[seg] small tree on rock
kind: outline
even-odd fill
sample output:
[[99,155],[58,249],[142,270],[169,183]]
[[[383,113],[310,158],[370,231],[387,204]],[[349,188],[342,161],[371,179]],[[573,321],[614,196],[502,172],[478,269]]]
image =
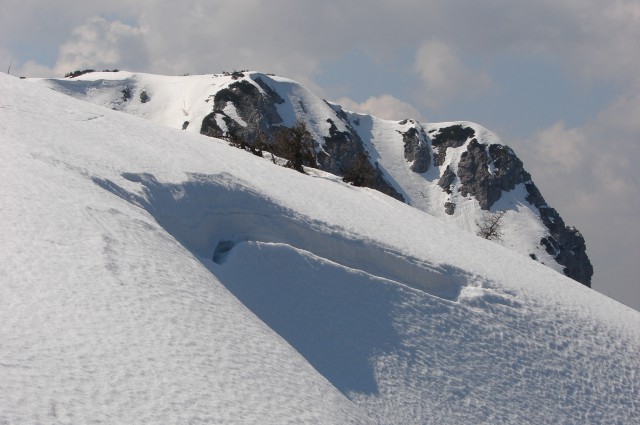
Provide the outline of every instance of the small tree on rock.
[[496,241],[501,241],[503,236],[502,225],[502,220],[507,211],[499,211],[495,213],[485,212],[480,220],[476,220],[477,231],[477,235],[489,240]]
[[345,167],[340,170],[343,175],[343,181],[359,187],[371,187],[375,183],[376,177],[376,173],[369,160],[368,153],[362,152],[357,154],[354,160]]
[[313,148],[313,138],[303,122],[298,122],[294,127],[281,129],[276,135],[275,145],[273,150],[276,155],[287,160],[286,167],[291,168],[304,174],[303,166],[307,166],[317,168],[314,149]]
[[246,150],[247,146],[245,139],[238,134],[236,133],[228,133],[222,138],[224,138],[228,141],[231,146],[244,150]]

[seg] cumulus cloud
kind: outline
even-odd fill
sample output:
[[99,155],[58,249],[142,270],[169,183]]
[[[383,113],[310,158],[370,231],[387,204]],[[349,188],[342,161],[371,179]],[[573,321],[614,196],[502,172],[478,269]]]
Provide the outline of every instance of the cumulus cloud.
[[443,42],[432,40],[423,42],[416,53],[413,69],[420,77],[425,87],[426,96],[422,100],[428,105],[434,107],[442,102],[462,94],[478,94],[486,90],[490,84],[490,78],[486,71],[469,69],[451,47]]
[[597,116],[580,127],[567,128],[565,122],[559,121],[549,127],[538,131],[529,140],[517,142],[532,169],[534,177],[546,187],[551,195],[581,216],[585,209],[599,211],[602,216],[609,215],[604,210],[616,204],[616,212],[626,211],[628,222],[640,211],[640,169],[636,166],[640,159],[640,145],[637,140],[640,134],[636,120],[632,119],[635,113],[640,113],[640,96],[626,95],[615,100]]
[[529,140],[517,142],[517,151],[525,161],[525,167],[532,173],[534,180],[550,204],[558,209],[569,225],[576,225],[586,237],[588,251],[594,265],[594,289],[612,295],[631,306],[640,307],[640,293],[637,282],[637,254],[640,250],[640,228],[637,224],[638,214],[640,210],[640,169],[636,166],[640,160],[639,132],[637,121],[633,117],[640,112],[640,95],[628,93],[616,99],[595,117],[579,127],[569,128],[561,121],[537,132]]
[[548,128],[538,131],[533,138],[532,143],[538,158],[542,162],[552,168],[561,167],[565,170],[574,171],[583,164],[586,155],[585,150],[587,143],[586,137],[582,129],[575,128],[567,129],[564,121],[559,121]]
[[[597,0],[545,0],[515,4],[507,0],[488,2],[467,2],[461,14],[460,3],[441,0],[399,0],[394,2],[371,0],[366,4],[329,0],[322,2],[301,2],[293,0],[244,0],[240,3],[193,0],[170,3],[155,0],[92,2],[65,0],[44,3],[36,0],[4,0],[9,3],[2,9],[11,11],[0,16],[0,39],[9,44],[13,41],[54,49],[75,37],[68,30],[86,25],[86,20],[93,16],[147,30],[144,37],[149,60],[136,63],[142,70],[167,73],[219,71],[221,67],[249,67],[285,74],[301,80],[312,78],[322,60],[339,57],[357,46],[376,58],[385,59],[401,46],[416,50],[415,68],[429,88],[450,87],[461,81],[475,80],[475,87],[486,84],[486,76],[469,69],[464,58],[471,54],[484,57],[506,54],[539,55],[560,62],[573,72],[588,78],[639,79],[640,61],[634,54],[640,37],[640,7],[637,2],[620,0],[605,2]],[[439,61],[427,60],[435,55],[440,57]]]
[[62,76],[61,74],[56,72],[55,70],[45,65],[43,65],[35,61],[29,61],[21,65],[16,71],[16,75],[24,76],[29,77],[37,77],[44,78],[51,77],[53,78]]
[[393,120],[412,119],[425,122],[425,120],[421,113],[410,104],[391,95],[385,94],[384,95],[371,97],[363,102],[359,103],[345,97],[338,99],[337,103],[347,110],[356,112],[369,114],[384,119]]
[[610,104],[599,113],[597,119],[596,124],[605,128],[614,129],[619,133],[625,133],[629,138],[637,137],[640,133],[640,87],[637,89],[630,89],[619,96]]
[[99,17],[91,17],[83,24],[73,30],[71,38],[60,47],[57,61],[54,67],[55,71],[60,74],[78,69],[91,68],[107,68],[125,63],[135,69],[137,64],[142,64],[146,55],[144,44],[144,30],[140,28],[131,26],[116,20],[111,22]]
[[316,73],[320,59],[345,52],[349,48],[338,42],[341,15],[336,13],[336,6],[332,4],[276,0],[272,2],[249,0],[243,2],[242,7],[232,2],[207,2],[195,0],[189,0],[146,10],[139,21],[148,29],[147,45],[151,59],[150,65],[159,72],[215,72],[225,69],[254,69],[281,74],[303,81],[308,80]]

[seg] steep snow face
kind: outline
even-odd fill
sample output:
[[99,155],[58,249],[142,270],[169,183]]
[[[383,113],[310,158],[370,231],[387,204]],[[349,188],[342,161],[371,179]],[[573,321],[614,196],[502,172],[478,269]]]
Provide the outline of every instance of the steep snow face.
[[0,75],[0,153],[7,163],[0,171],[2,251],[0,329],[0,419],[9,423],[73,422],[170,423],[200,422],[217,423],[637,423],[640,419],[639,385],[640,314],[508,249],[470,235],[452,225],[370,189],[355,188],[320,173],[307,177],[203,136],[173,130],[70,99],[10,77]]
[[114,73],[88,73],[72,79],[46,80],[52,87],[80,99],[147,118],[158,123],[216,137],[231,135],[245,140],[249,145],[256,144],[260,133],[268,145],[272,144],[279,129],[303,122],[314,137],[318,166],[337,175],[360,163],[358,159],[366,153],[370,164],[363,173],[371,175],[366,184],[473,234],[478,233],[479,225],[487,216],[504,210],[500,223],[501,237],[497,242],[589,286],[593,272],[583,237],[576,229],[566,226],[557,212],[546,203],[517,156],[492,133],[477,124],[464,122],[422,124],[411,120],[393,122],[366,115],[345,112],[339,105],[329,104],[295,81],[255,72],[243,72],[195,76],[173,77],[118,72]]

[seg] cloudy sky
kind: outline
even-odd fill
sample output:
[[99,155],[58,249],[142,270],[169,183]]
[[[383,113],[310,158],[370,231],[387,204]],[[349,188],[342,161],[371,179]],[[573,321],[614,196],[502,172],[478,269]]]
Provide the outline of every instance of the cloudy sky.
[[113,68],[176,75],[252,69],[279,74],[303,82],[325,98],[336,101],[350,109],[392,119],[415,118],[427,121],[471,120],[496,132],[522,159],[548,202],[583,233],[595,270],[593,288],[640,311],[640,171],[640,3],[636,0],[491,0],[482,2],[453,0],[296,0],[185,0],[178,2],[151,0],[80,1],[76,0],[0,0],[0,68],[17,76],[59,76],[79,68]]

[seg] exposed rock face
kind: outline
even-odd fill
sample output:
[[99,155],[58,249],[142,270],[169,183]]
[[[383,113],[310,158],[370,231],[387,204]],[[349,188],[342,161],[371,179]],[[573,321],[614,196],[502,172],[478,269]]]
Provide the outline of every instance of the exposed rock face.
[[354,159],[356,154],[364,151],[362,147],[362,143],[358,135],[352,132],[346,131],[339,131],[335,123],[332,119],[329,118],[325,121],[330,124],[329,134],[324,137],[324,151],[318,157],[318,161],[322,169],[340,175],[340,169],[343,168],[342,163],[348,164]]
[[456,204],[451,202],[445,202],[444,207],[445,209],[445,213],[449,215],[453,215],[455,211],[455,208]]
[[410,129],[402,134],[404,145],[404,156],[407,161],[411,163],[410,169],[414,172],[419,173],[423,173],[428,170],[430,163],[430,155],[427,143],[425,141],[426,135],[414,127],[411,127]]
[[[255,144],[259,133],[264,134],[269,142],[273,142],[273,128],[283,123],[282,119],[274,106],[285,102],[277,93],[258,78],[260,87],[264,89],[266,94],[261,93],[254,85],[245,80],[240,80],[217,92],[214,98],[213,112],[204,118],[201,129],[201,134],[213,137],[220,137],[227,136],[218,123],[218,118],[225,123],[229,134],[244,139],[250,146]],[[238,115],[246,124],[246,127],[237,122],[224,111],[229,106],[234,107]],[[269,87],[267,91],[263,86]]]
[[452,185],[457,175],[452,171],[450,166],[447,166],[444,172],[438,182],[438,184],[443,190],[449,194],[453,193],[452,192]]
[[[365,153],[362,141],[356,132],[351,128],[347,116],[341,117],[337,114],[347,125],[347,131],[339,131],[334,121],[329,118],[326,121],[330,124],[329,135],[324,136],[324,149],[319,152],[317,160],[321,169],[337,175],[344,175],[344,171],[356,162],[358,154]],[[382,192],[399,200],[404,201],[403,196],[390,186],[379,169],[368,161],[366,164],[358,164],[368,168],[365,173],[375,176],[370,181],[368,186]]]
[[525,185],[528,194],[527,200],[539,209],[541,217],[545,226],[549,229],[550,235],[541,239],[540,243],[545,249],[557,262],[563,266],[565,275],[589,287],[591,284],[591,278],[593,274],[593,268],[586,252],[586,246],[584,238],[576,228],[571,226],[566,226],[564,222],[556,210],[548,205],[535,185],[529,178]]
[[475,136],[475,130],[471,128],[456,124],[452,126],[441,128],[436,134],[431,136],[431,142],[434,152],[434,165],[439,166],[444,164],[446,157],[446,151],[448,147],[456,148],[462,146],[467,140],[469,138]]
[[476,198],[483,210],[489,210],[493,204],[501,197],[502,191],[514,190],[516,184],[523,182],[523,164],[507,146],[493,144],[488,146],[480,144],[476,139],[472,139],[465,152],[461,154],[457,173],[461,183],[460,191],[463,196],[470,194]]
[[[249,146],[256,146],[259,137],[263,138],[262,142],[273,147],[276,131],[283,127],[283,118],[279,115],[276,105],[282,104],[286,101],[260,76],[252,80],[261,88],[262,92],[253,84],[245,79],[238,80],[227,87],[217,92],[213,100],[213,112],[204,118],[200,133],[212,137],[228,137],[241,139]],[[314,140],[314,147],[318,153],[316,161],[320,169],[339,175],[343,175],[343,171],[354,164],[359,154],[365,153],[363,142],[353,129],[345,112],[338,108],[336,118],[346,125],[347,131],[340,131],[332,118],[325,119],[330,125],[328,134],[323,136],[321,140]],[[369,173],[376,177],[370,180],[371,187],[402,201],[403,197],[386,181],[383,174],[376,165],[368,162]],[[234,108],[238,116],[245,123],[240,123],[227,113],[228,108]],[[226,131],[221,127],[220,122],[224,123]],[[299,105],[303,111],[306,105]]]

